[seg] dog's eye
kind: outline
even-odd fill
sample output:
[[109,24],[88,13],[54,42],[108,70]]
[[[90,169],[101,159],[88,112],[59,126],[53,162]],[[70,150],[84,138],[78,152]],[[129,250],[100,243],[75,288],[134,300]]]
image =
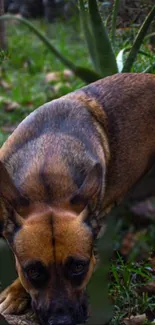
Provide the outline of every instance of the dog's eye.
[[76,259],[72,257],[69,257],[65,265],[65,274],[67,278],[71,280],[71,282],[75,284],[76,285],[80,285],[80,284],[83,280],[88,270],[89,266],[89,262],[88,260],[84,260]]
[[36,270],[36,269],[32,267],[33,268],[30,268],[27,272],[28,277],[32,279],[37,281],[38,280],[42,277],[42,274],[37,271],[39,270]]
[[80,274],[85,270],[86,264],[84,262],[80,261],[74,261],[70,266],[70,272],[73,276],[76,275]]
[[33,286],[38,287],[42,287],[40,286],[44,285],[48,278],[48,271],[44,265],[41,262],[37,261],[38,262],[34,262],[28,265],[24,268],[24,272],[29,281],[31,282]]

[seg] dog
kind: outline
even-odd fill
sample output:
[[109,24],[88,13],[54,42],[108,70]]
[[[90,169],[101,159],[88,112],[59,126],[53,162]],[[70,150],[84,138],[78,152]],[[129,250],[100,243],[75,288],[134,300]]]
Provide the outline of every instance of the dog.
[[18,279],[0,295],[0,313],[19,313],[23,312],[30,300],[41,324],[55,325],[66,324],[71,325],[86,322],[88,315],[88,305],[86,291],[86,286],[93,272],[96,262],[93,251],[94,243],[104,223],[104,217],[114,204],[118,204],[132,187],[154,165],[155,147],[155,76],[150,74],[125,73],[111,76],[100,80],[42,106],[29,115],[16,129],[0,149],[0,219],[1,233],[7,240],[15,256]]

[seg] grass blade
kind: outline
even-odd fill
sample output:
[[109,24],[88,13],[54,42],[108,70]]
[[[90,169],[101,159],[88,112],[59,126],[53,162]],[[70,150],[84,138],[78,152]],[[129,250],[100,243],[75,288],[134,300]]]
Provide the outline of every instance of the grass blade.
[[76,71],[75,69],[74,73],[87,83],[89,83],[93,82],[102,78],[102,76],[94,71],[95,70],[91,70],[87,68],[81,67],[76,67]]
[[144,73],[152,73],[154,71],[155,67],[155,63],[153,63],[153,64],[148,66],[143,72]]
[[85,38],[89,52],[91,59],[93,65],[96,71],[98,70],[97,57],[96,50],[93,37],[91,32],[90,29],[88,22],[88,17],[87,13],[85,9],[84,2],[83,0],[79,0],[80,13],[82,25],[85,37]]
[[113,6],[112,16],[112,20],[111,35],[111,39],[113,46],[115,46],[116,30],[116,26],[117,16],[119,4],[119,0],[115,0]]
[[131,49],[124,65],[123,71],[121,72],[130,72],[133,64],[136,58],[139,51],[139,49],[141,45],[149,27],[155,15],[155,7],[154,5],[152,9],[149,13],[144,21],[144,22],[141,27],[137,36]]
[[97,4],[96,0],[88,0],[89,8],[90,19],[92,27],[92,29],[98,60],[99,70],[98,72],[104,76],[104,77],[118,72],[116,60],[112,47],[108,34],[100,15]]
[[149,39],[150,38],[155,36],[155,32],[151,32],[153,33],[150,33],[145,36],[145,40]]

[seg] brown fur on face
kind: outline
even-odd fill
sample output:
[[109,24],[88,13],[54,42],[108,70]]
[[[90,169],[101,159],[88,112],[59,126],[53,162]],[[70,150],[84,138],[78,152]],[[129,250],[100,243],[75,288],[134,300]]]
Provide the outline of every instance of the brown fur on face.
[[[0,180],[1,206],[3,212],[3,233],[11,246],[15,255],[16,261],[16,265],[20,281],[25,289],[30,295],[32,304],[40,318],[42,324],[48,322],[51,324],[64,321],[67,324],[80,323],[85,321],[88,315],[87,311],[88,307],[85,289],[95,265],[95,259],[93,253],[93,233],[89,223],[89,210],[86,206],[92,196],[93,207],[96,203],[96,197],[100,191],[100,187],[98,181],[102,171],[100,164],[96,163],[85,178],[79,189],[73,192],[73,195],[66,200],[60,200],[59,205],[53,206],[49,206],[49,197],[47,197],[47,203],[39,202],[35,202],[22,196],[15,186],[6,169],[2,165],[3,176]],[[29,275],[29,271],[43,275],[43,280],[36,283]],[[76,268],[76,264],[82,266],[82,271],[70,274],[70,269]],[[10,287],[11,293],[17,292]],[[10,190],[12,195],[10,196]]]
[[[34,213],[26,220],[24,222],[21,228],[15,236],[13,246],[16,258],[16,265],[19,277],[24,287],[31,297],[32,303],[39,312],[41,314],[45,314],[45,310],[52,315],[52,310],[53,302],[58,300],[58,296],[62,296],[62,300],[60,303],[62,309],[65,301],[74,306],[72,309],[73,317],[77,318],[78,311],[82,304],[86,310],[85,293],[85,288],[92,274],[95,264],[95,259],[92,248],[92,233],[89,228],[85,223],[86,211],[84,211],[79,215],[72,212],[67,212],[62,209],[51,209],[47,206],[42,214]],[[35,288],[28,279],[24,271],[25,267],[35,261],[40,262],[45,266],[48,271],[49,276],[48,280],[43,287]],[[77,285],[74,281],[65,275],[65,266],[69,258],[73,258],[76,260],[81,260],[88,261],[89,265],[84,277],[82,279],[81,283]],[[54,313],[56,308],[54,305]]]
[[22,226],[15,236],[14,241],[13,247],[15,251],[17,256],[23,266],[28,260],[32,260],[35,255],[36,260],[42,260],[43,263],[48,266],[49,264],[58,263],[64,263],[64,262],[68,256],[80,256],[87,259],[91,257],[92,251],[92,233],[90,229],[86,224],[83,216],[84,212],[79,215],[72,212],[64,211],[61,209],[56,208],[56,209],[47,207],[45,211],[39,214],[35,213],[31,215],[24,221]]

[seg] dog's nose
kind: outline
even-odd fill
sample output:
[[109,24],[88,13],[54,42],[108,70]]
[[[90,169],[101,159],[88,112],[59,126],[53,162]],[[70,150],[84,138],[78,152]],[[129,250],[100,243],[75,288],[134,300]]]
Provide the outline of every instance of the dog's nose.
[[62,315],[60,316],[56,317],[58,318],[54,317],[51,317],[48,321],[48,325],[74,325],[70,316]]

